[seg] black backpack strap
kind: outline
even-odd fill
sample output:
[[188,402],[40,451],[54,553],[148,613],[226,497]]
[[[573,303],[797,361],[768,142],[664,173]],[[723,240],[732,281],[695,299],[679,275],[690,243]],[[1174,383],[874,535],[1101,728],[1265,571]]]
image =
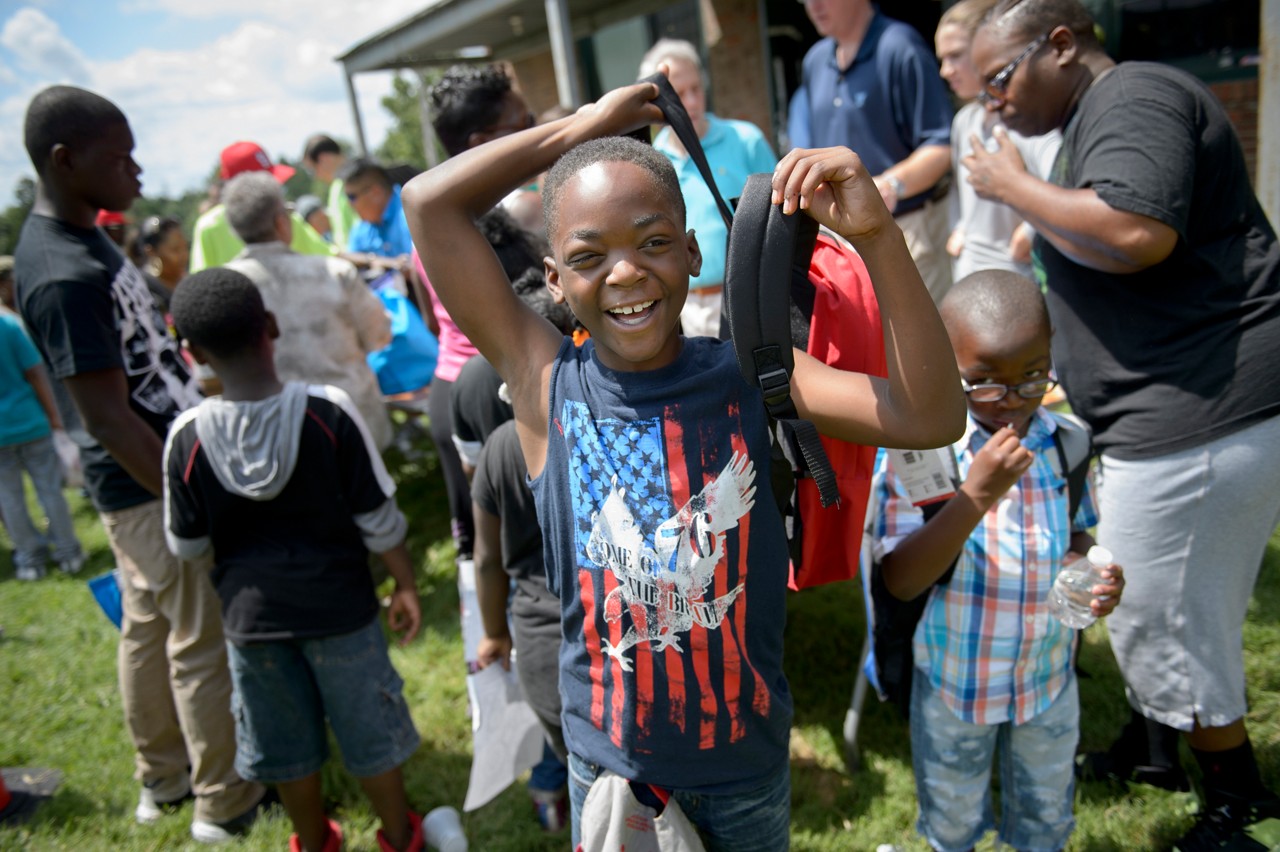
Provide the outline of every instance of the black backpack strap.
[[791,282],[794,268],[807,272],[817,233],[816,223],[806,215],[783,216],[779,207],[771,203],[771,176],[767,174],[750,175],[739,200],[726,258],[724,309],[741,374],[748,384],[761,388],[767,410],[779,425],[779,442],[797,474],[813,477],[824,507],[838,502],[839,495],[834,473],[813,423],[800,419],[791,396],[790,378],[794,367],[791,326]]
[[[695,164],[708,187],[727,226],[731,225],[734,215],[718,189],[696,131],[678,95],[674,90],[666,76],[658,72],[640,81],[655,84],[660,92],[654,102],[661,110],[667,122]],[[643,128],[637,133],[643,133],[642,141],[649,141],[647,128]]]
[[930,590],[926,590],[912,600],[904,601],[895,597],[888,591],[879,562],[872,563],[870,575],[870,586],[874,628],[872,632],[875,665],[880,691],[888,701],[894,704],[905,718],[909,718],[910,698],[914,666],[913,653],[914,632],[930,596]]
[[1053,443],[1060,462],[1060,470],[1067,483],[1069,512],[1068,517],[1069,524],[1074,522],[1076,514],[1083,499],[1086,481],[1093,453],[1090,429],[1083,422],[1074,417],[1056,414],[1057,427],[1052,434]]

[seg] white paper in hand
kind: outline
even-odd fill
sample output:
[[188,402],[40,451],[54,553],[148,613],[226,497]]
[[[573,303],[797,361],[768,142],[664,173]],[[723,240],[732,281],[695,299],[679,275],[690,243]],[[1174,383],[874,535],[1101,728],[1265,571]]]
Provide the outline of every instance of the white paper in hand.
[[495,664],[466,677],[473,722],[473,763],[463,810],[469,812],[483,806],[513,783],[519,775],[542,759],[544,732],[536,716],[526,702],[516,672]]

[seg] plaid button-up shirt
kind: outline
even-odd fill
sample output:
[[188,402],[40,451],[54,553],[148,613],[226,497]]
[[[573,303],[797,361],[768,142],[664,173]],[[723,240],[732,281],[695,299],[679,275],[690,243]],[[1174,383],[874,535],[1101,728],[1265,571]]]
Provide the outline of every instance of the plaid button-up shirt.
[[[934,587],[916,631],[913,649],[917,675],[922,671],[957,717],[974,724],[1023,723],[1047,709],[1069,681],[1073,633],[1049,614],[1046,598],[1070,545],[1071,532],[1091,529],[1097,522],[1092,483],[1089,479],[1073,524],[1068,522],[1069,496],[1052,436],[1058,422],[1042,408],[1033,418],[1023,443],[1036,457],[1030,469],[989,509],[962,549],[951,581],[944,587]],[[879,455],[872,495],[878,510],[874,526],[874,552],[878,559],[923,525],[923,512],[912,504],[883,450]],[[990,434],[969,418],[965,435],[953,447],[962,479]]]

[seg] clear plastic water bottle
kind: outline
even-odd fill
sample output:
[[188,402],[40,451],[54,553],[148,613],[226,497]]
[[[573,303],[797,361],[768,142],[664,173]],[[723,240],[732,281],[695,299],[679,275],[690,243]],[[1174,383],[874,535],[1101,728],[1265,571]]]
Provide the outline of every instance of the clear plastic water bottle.
[[1087,555],[1062,568],[1058,574],[1049,595],[1049,610],[1058,620],[1070,628],[1083,629],[1097,620],[1091,611],[1090,605],[1093,598],[1092,587],[1103,581],[1101,569],[1113,562],[1113,555],[1108,549],[1095,545],[1089,549]]

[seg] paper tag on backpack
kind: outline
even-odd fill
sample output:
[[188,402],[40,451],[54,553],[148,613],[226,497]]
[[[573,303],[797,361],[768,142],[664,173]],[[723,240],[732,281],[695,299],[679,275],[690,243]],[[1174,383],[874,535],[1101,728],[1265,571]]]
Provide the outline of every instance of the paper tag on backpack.
[[953,453],[949,447],[935,449],[917,450],[887,449],[894,471],[904,486],[913,505],[921,506],[947,499],[955,495],[958,475]]

